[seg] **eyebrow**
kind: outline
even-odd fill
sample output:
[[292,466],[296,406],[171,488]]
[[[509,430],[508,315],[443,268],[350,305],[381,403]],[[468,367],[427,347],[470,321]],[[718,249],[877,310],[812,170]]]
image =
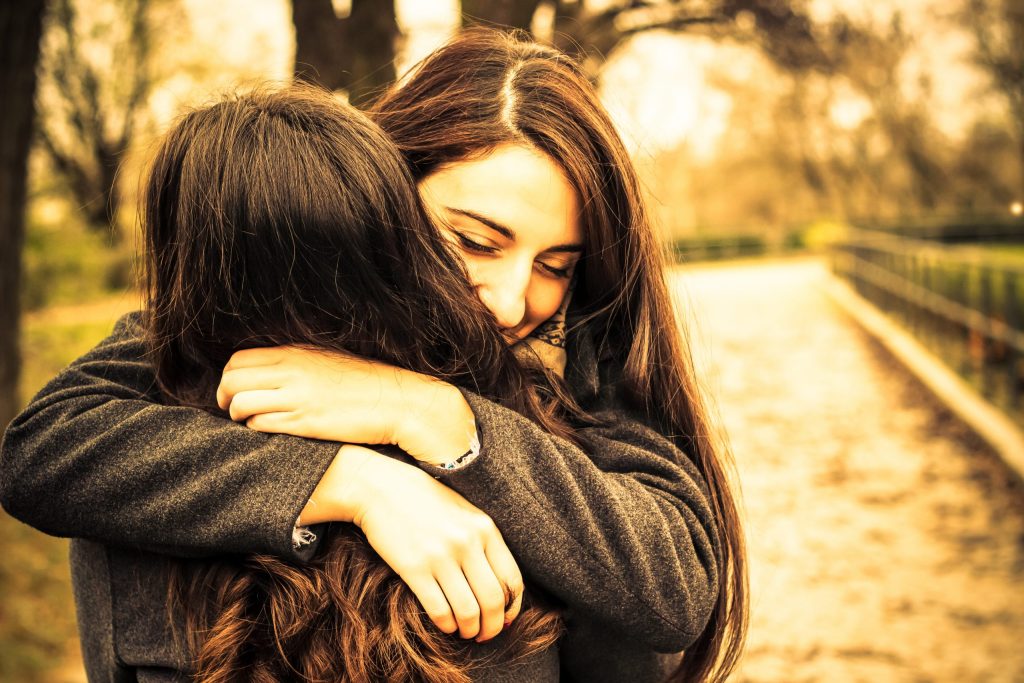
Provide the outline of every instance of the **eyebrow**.
[[[473,211],[451,207],[445,207],[447,211],[472,219],[488,227],[497,232],[510,241],[515,241],[516,237],[515,232],[506,226],[494,221],[487,217]],[[555,245],[544,250],[544,253],[582,253],[583,249],[583,245],[579,243],[572,243],[568,244]]]

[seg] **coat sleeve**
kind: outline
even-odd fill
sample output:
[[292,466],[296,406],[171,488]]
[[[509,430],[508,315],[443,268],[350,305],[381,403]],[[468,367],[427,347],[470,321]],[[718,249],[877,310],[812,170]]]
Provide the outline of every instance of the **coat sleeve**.
[[576,619],[599,623],[661,653],[685,649],[704,629],[716,599],[720,558],[717,528],[704,481],[690,460],[673,442],[622,409],[607,409],[593,414],[603,425],[581,431],[584,448],[547,433],[519,414],[473,394],[465,393],[476,415],[482,439],[480,456],[461,469],[426,468],[491,516],[528,578],[565,603]]
[[266,552],[297,559],[308,557],[314,548],[292,549],[292,531],[297,517],[337,451],[338,444],[288,436],[263,434],[201,410],[161,404],[153,369],[147,361],[137,313],[120,320],[112,335],[49,382],[7,429],[0,452],[0,502],[11,515],[49,534],[140,547],[176,555],[201,556],[214,554]]
[[[111,337],[59,374],[9,426],[0,451],[0,502],[11,515],[45,532],[190,556],[261,552],[300,558],[290,543],[294,522],[335,454],[338,444],[256,432],[205,411],[162,405],[135,316],[122,320]],[[436,474],[493,518],[529,578],[563,602],[577,617],[605,624],[662,652],[683,649],[701,632],[715,600],[718,573],[716,528],[703,482],[688,458],[668,439],[615,406],[594,406],[603,426],[583,430],[584,448],[550,435],[519,414],[467,392],[484,440],[480,455],[465,468]]]

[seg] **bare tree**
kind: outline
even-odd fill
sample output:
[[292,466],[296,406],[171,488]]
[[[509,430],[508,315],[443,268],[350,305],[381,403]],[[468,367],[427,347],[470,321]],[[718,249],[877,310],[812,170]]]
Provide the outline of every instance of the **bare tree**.
[[4,105],[0,109],[0,428],[5,427],[19,409],[18,385],[20,374],[20,355],[19,351],[21,259],[24,231],[27,165],[34,114],[34,99],[44,0],[23,0],[19,2],[0,3],[0,89],[4,94]]
[[667,2],[644,0],[620,0],[595,11],[581,0],[463,0],[463,26],[478,23],[509,26],[530,31],[538,8],[545,6],[551,9],[554,44],[580,59],[594,77],[604,60],[627,39],[650,30],[699,31],[719,37],[752,39],[776,63],[787,70],[830,69],[827,57],[818,44],[811,21],[805,11],[803,2],[779,2],[774,0],[674,0]]
[[352,0],[348,17],[337,17],[331,0],[292,0],[293,20],[296,36],[295,78],[321,84],[331,90],[347,90],[350,102],[358,106],[364,104],[396,78],[394,62],[399,35],[393,0]]
[[832,25],[830,47],[833,62],[855,89],[871,103],[873,116],[878,126],[888,139],[896,158],[905,164],[909,183],[909,206],[931,212],[937,210],[948,193],[950,181],[948,170],[940,157],[936,139],[940,136],[935,129],[926,105],[920,101],[909,101],[903,90],[900,74],[901,64],[913,42],[903,27],[901,15],[896,12],[886,32],[875,32],[839,16]]
[[967,0],[967,7],[962,16],[976,37],[976,60],[989,74],[995,88],[1006,98],[1018,145],[1020,165],[1019,189],[1024,197],[1024,0]]
[[461,4],[463,25],[470,25],[476,23],[482,23],[490,25],[516,28],[526,31],[530,31],[533,18],[539,6],[543,4],[543,0],[462,0]]
[[115,226],[122,200],[117,181],[118,169],[130,146],[139,109],[144,105],[152,83],[149,72],[151,33],[147,20],[148,0],[114,0],[118,18],[109,25],[92,26],[91,32],[100,33],[109,57],[108,64],[96,57],[96,45],[82,37],[88,32],[82,27],[76,0],[54,0],[46,18],[41,62],[45,101],[41,107],[37,138],[53,167],[67,182],[70,191],[92,230],[110,230],[115,241],[121,237]]

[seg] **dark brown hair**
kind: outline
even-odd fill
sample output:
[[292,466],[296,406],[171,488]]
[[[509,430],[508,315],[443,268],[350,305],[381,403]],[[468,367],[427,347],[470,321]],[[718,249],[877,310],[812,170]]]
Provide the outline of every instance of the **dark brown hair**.
[[688,647],[681,668],[672,677],[677,681],[724,680],[737,663],[746,633],[748,592],[744,542],[737,505],[731,487],[732,459],[724,440],[715,437],[695,374],[687,340],[676,319],[666,284],[663,250],[647,215],[633,164],[588,79],[568,56],[519,36],[486,29],[467,30],[420,63],[408,79],[376,102],[370,114],[400,148],[417,182],[444,165],[478,157],[503,144],[524,144],[548,154],[563,170],[579,195],[585,247],[572,306],[579,324],[598,331],[599,356],[613,359],[622,368],[621,391],[624,401],[677,440],[705,478],[718,524],[716,544],[721,555],[717,598],[702,634]]
[[[374,358],[472,388],[542,423],[552,421],[469,284],[459,260],[426,217],[405,162],[389,139],[365,116],[326,93],[305,87],[253,92],[189,112],[170,129],[156,153],[144,192],[149,342],[159,384],[173,402],[216,410],[214,395],[221,371],[232,353],[241,348],[287,344],[313,345]],[[168,602],[172,612],[183,611],[186,640],[202,681],[463,681],[480,662],[457,637],[444,635],[429,621],[405,584],[373,551],[353,525],[335,525],[313,562],[299,566],[265,555],[198,563],[175,570]],[[553,645],[561,626],[555,614],[531,607],[512,623],[498,658],[510,661]]]

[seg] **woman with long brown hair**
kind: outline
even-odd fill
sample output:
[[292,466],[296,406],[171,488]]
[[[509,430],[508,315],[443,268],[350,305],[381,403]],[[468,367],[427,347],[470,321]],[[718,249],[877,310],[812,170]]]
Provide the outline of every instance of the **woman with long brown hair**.
[[[422,210],[414,185],[395,146],[363,115],[314,89],[294,88],[278,91],[258,91],[189,112],[165,134],[145,184],[146,304],[143,322],[158,383],[169,404],[194,406],[213,411],[220,374],[232,353],[241,348],[291,344],[360,356],[484,392],[540,422],[549,420],[498,331],[471,292],[456,256]],[[351,525],[335,526],[317,557],[301,568],[267,555],[171,564],[170,614],[195,666],[184,670],[209,683],[260,681],[450,681],[487,680],[489,667],[526,681],[550,679],[559,626],[556,615],[533,608],[520,615],[505,638],[487,648],[469,646],[436,630],[418,608],[411,592]],[[497,563],[516,566],[503,543],[489,548]]]
[[[420,65],[408,80],[378,102],[370,114],[400,148],[428,208],[445,235],[459,248],[474,291],[520,358],[548,376],[550,389],[535,420],[472,389],[449,390],[450,383],[423,381],[433,373],[408,375],[363,359],[287,347],[240,352],[229,362],[217,394],[220,405],[252,429],[234,428],[197,413],[147,405],[147,373],[125,331],[59,377],[11,427],[3,449],[10,476],[3,503],[16,515],[47,531],[207,554],[227,551],[297,553],[319,532],[300,525],[348,519],[361,525],[372,547],[400,574],[439,628],[468,637],[491,637],[505,625],[493,585],[510,582],[503,568],[463,559],[473,539],[445,553],[410,551],[398,519],[441,529],[445,521],[428,522],[412,486],[400,487],[404,503],[378,484],[386,458],[374,453],[353,458],[295,437],[257,434],[257,430],[354,443],[394,443],[493,519],[530,582],[560,605],[567,630],[559,644],[563,675],[572,680],[723,680],[740,656],[747,606],[742,532],[727,473],[730,461],[711,430],[684,339],[674,318],[657,241],[646,216],[631,162],[589,83],[571,60],[551,49],[494,32],[471,32],[455,39]],[[152,445],[161,467],[179,467],[187,479],[158,508],[145,508],[168,484],[150,484],[110,514],[101,510],[114,470],[152,483],[151,464],[123,459],[127,433],[133,446]],[[75,474],[84,482],[82,498],[39,506],[38,496],[51,496],[56,479]],[[158,521],[195,518],[200,504],[199,527],[173,534]],[[236,509],[240,490],[262,504],[254,521]],[[440,556],[455,557],[462,572],[435,570]],[[295,530],[297,550],[285,545]],[[48,457],[60,443],[62,458]],[[219,457],[201,458],[199,447]]]

